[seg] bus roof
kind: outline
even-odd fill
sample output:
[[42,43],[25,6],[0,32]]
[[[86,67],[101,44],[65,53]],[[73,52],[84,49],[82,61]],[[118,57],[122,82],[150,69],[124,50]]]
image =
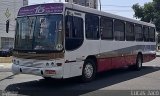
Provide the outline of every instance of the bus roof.
[[18,11],[18,16],[22,16],[35,15],[49,14],[56,13],[62,13],[64,8],[63,3],[50,3],[46,4],[40,4],[27,6],[20,8],[19,13]]
[[[96,9],[91,8],[82,6],[80,5],[69,3],[47,3],[45,4],[41,4],[33,5],[25,6],[21,8],[20,9],[18,13],[18,16],[22,16],[31,15],[40,14],[55,13],[62,13],[64,7],[75,10],[83,12],[91,13],[94,14],[108,17],[116,19],[123,20],[125,21],[134,23],[148,26],[155,27],[155,25],[154,24],[141,21],[128,18],[120,16],[106,12],[100,11]],[[42,9],[43,8],[45,9]]]
[[125,17],[120,16],[106,12],[100,11],[96,9],[91,8],[82,6],[80,5],[68,3],[64,3],[65,7],[70,8],[76,10],[78,10],[84,12],[91,13],[99,15],[108,17],[116,19],[123,20],[125,21],[134,23],[148,26],[155,27],[155,25],[154,24],[141,21],[132,19]]

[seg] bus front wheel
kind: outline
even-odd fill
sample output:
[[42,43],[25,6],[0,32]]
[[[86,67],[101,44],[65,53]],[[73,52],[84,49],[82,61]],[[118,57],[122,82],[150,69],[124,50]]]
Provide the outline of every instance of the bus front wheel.
[[93,80],[94,78],[95,80],[96,71],[96,67],[95,62],[91,59],[86,59],[84,63],[83,70],[82,69],[82,74],[81,78],[82,76],[82,81],[85,82],[89,82]]

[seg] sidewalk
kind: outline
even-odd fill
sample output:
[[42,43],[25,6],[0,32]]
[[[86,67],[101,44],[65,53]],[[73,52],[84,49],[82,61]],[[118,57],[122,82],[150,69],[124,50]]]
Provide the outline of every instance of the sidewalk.
[[12,63],[0,63],[0,72],[10,72],[11,71]]
[[156,56],[159,57],[160,57],[160,52],[156,52]]

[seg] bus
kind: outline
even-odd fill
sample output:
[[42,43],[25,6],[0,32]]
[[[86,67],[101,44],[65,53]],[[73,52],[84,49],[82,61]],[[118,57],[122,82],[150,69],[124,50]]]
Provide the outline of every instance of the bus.
[[48,3],[46,4],[40,4],[27,6],[20,8],[16,20],[15,45],[14,43],[13,59],[12,72],[15,74],[29,74],[41,76],[45,78],[45,79],[50,78],[62,79],[74,77],[81,77],[81,81],[88,82],[95,79],[97,73],[113,69],[116,69],[127,66],[133,69],[138,70],[142,69],[142,63],[151,61],[156,58],[155,25],[148,23],[119,16],[109,13],[104,12],[74,4],[68,3]]

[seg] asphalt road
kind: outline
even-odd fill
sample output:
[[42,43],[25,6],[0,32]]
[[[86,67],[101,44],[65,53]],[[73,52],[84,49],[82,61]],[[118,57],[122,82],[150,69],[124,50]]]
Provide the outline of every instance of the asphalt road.
[[[160,96],[160,57],[157,57],[156,59],[148,63],[143,64],[143,67],[141,71],[132,71],[128,69],[122,69],[114,70],[98,74],[97,78],[93,82],[87,83],[83,83],[79,82],[79,78],[74,78],[63,80],[51,80],[45,81],[42,77],[30,75],[20,75],[12,76],[12,72],[0,72],[0,88],[3,92],[3,94],[0,90],[0,96],[2,95],[8,94],[10,94],[6,96],[17,96],[14,94],[19,94],[23,96],[76,96],[80,95],[85,96],[91,96],[89,95],[96,96],[104,95],[107,96],[115,96],[116,93],[119,96],[125,96],[120,93],[124,92],[122,90],[158,90],[158,93],[150,96]],[[126,91],[130,93],[127,93],[132,95],[137,96],[136,94],[130,94],[133,92],[128,91]],[[141,96],[146,96],[146,92],[145,95],[143,94]],[[111,91],[111,90],[117,90],[112,92]],[[109,93],[114,93],[114,95]],[[141,91],[138,93],[142,92],[145,93]]]

